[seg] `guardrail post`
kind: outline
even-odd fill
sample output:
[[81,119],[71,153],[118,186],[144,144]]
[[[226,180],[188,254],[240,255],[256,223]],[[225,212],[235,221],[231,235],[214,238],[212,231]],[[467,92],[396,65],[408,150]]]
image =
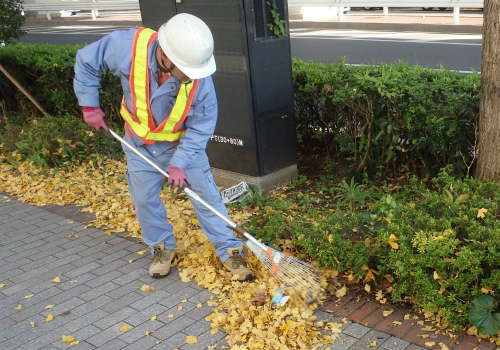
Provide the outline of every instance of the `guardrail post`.
[[387,7],[383,7],[383,12],[384,16],[388,16],[389,14],[389,7],[385,6]]
[[454,6],[453,9],[453,21],[456,25],[460,24],[460,7],[458,6]]
[[47,20],[51,21],[50,20],[52,19],[51,14],[48,10],[46,13]]
[[338,8],[337,6],[338,13],[338,17],[340,21],[343,21],[344,19],[344,8],[343,6],[339,6]]
[[94,9],[91,10],[92,19],[95,20],[96,20],[96,19],[98,15],[98,10]]

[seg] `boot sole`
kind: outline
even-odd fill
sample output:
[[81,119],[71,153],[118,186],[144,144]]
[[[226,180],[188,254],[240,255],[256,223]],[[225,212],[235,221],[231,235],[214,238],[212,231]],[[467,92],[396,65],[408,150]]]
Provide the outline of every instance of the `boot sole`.
[[164,275],[162,275],[158,273],[155,273],[150,275],[151,277],[156,279],[163,278],[169,275],[168,274],[168,273]]
[[244,278],[246,279],[239,280],[237,281],[244,282],[250,281],[254,280],[254,276],[250,275],[248,275]]

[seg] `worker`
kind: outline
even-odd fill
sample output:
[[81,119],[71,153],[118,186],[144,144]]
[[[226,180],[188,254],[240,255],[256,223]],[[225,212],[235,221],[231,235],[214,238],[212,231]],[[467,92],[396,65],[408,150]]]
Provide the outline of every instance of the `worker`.
[[[125,139],[169,174],[168,183],[175,188],[189,187],[218,211],[227,216],[227,211],[214,181],[206,152],[206,146],[215,129],[217,117],[217,99],[211,75],[215,72],[216,66],[213,54],[213,39],[210,29],[201,19],[190,14],[182,13],[174,16],[160,27],[158,32],[148,28],[134,28],[114,31],[77,52],[75,68],[74,90],[82,109],[84,121],[96,130],[103,129],[108,130],[99,101],[100,76],[103,71],[109,71],[119,77],[124,94],[120,111],[125,127]],[[156,279],[168,275],[175,254],[176,240],[163,203],[159,197],[165,178],[145,161],[126,147],[122,147],[127,157],[127,177],[129,189],[142,232],[143,241],[152,249],[153,258],[149,270],[149,275]],[[192,200],[202,230],[208,237],[223,265],[238,281],[253,280],[253,273],[245,264],[243,243],[221,219],[196,201]]]

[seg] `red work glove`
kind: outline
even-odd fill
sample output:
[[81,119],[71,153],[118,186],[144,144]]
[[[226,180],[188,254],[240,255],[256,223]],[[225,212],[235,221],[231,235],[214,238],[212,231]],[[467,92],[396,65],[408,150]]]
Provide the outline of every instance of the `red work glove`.
[[167,173],[169,174],[168,183],[175,188],[178,187],[184,187],[187,182],[187,177],[183,169],[181,168],[176,167],[170,164],[167,168]]
[[82,107],[83,117],[84,121],[90,126],[96,130],[98,130],[102,128],[107,131],[109,131],[109,129],[104,120],[104,113],[101,108],[97,107]]

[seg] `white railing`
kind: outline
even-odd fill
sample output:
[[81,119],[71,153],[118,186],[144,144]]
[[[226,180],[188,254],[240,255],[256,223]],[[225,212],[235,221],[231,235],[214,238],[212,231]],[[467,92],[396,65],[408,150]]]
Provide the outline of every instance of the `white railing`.
[[64,10],[90,10],[94,21],[98,15],[98,10],[139,10],[139,0],[125,0],[121,1],[113,0],[91,0],[81,1],[75,0],[71,1],[41,0],[26,0],[23,4],[24,11],[32,11],[45,12],[49,21],[51,18],[51,12],[58,12]]
[[460,8],[483,8],[484,0],[425,0],[421,1],[415,0],[402,0],[398,1],[382,0],[288,0],[289,11],[295,11],[296,8],[321,7],[336,8],[335,12],[341,21],[343,20],[344,14],[344,8],[351,7],[382,7],[384,15],[389,15],[389,8],[394,7],[400,8],[401,7],[440,7],[453,8],[453,14],[454,24],[460,24]]
[[[460,17],[460,8],[483,8],[484,0],[401,0],[397,1],[383,0],[288,0],[288,6],[290,11],[294,11],[294,8],[321,7],[337,8],[336,12],[342,21],[344,14],[344,8],[353,7],[382,7],[384,10],[384,15],[389,15],[389,8],[393,7],[449,7],[453,8],[454,23],[459,25]],[[57,12],[63,10],[91,10],[93,19],[97,18],[98,10],[139,10],[139,0],[58,0],[25,0],[23,6],[26,11],[33,11],[46,12],[48,20],[52,19],[51,18],[50,12]]]

